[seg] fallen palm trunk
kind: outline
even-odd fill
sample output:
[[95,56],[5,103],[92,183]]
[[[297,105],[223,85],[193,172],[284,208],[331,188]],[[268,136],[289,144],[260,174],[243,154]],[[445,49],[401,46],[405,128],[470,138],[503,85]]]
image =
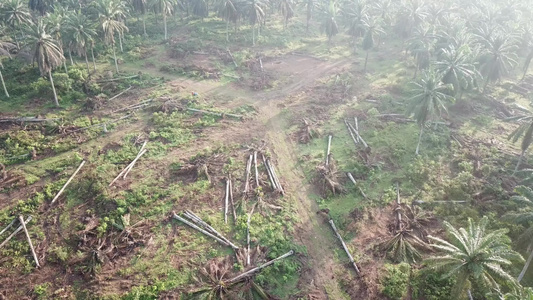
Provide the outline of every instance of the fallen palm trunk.
[[276,186],[276,190],[280,192],[283,196],[284,194],[284,189],[283,189],[276,172],[274,166],[270,160],[268,159],[267,158],[266,164],[273,178],[274,182]]
[[253,160],[254,164],[255,174],[256,188],[260,187],[259,182],[258,168],[257,163],[257,151],[254,151],[253,156]]
[[396,203],[397,205],[395,209],[396,214],[397,218],[397,229],[399,230],[403,229],[401,227],[402,216],[401,218],[401,202],[399,189],[399,185],[397,183],[397,199]]
[[294,254],[294,250],[290,250],[290,251],[281,256],[270,261],[264,264],[252,269],[226,281],[226,283],[231,283],[236,282],[242,279],[250,276],[264,268],[269,266],[273,264],[278,261],[283,259]]
[[[23,226],[21,224],[11,235],[6,238],[6,240],[0,244],[0,248],[1,248],[6,244],[17,234],[23,229]],[[32,216],[29,216],[25,221],[24,223],[27,224],[32,220]]]
[[58,193],[53,199],[51,202],[52,205],[59,197],[63,192],[68,185],[69,185],[72,180],[80,170],[83,166],[85,163],[85,161],[82,161],[77,169],[71,176],[64,185]]
[[227,219],[229,204],[229,195],[230,183],[228,178],[226,181],[225,202],[224,217],[224,221],[227,225]]
[[22,215],[20,217],[19,215],[19,220],[24,231],[29,245],[34,259],[36,264],[36,267],[39,268],[40,266],[36,253],[31,240],[30,236],[28,232]]
[[145,141],[142,146],[137,155],[132,162],[121,171],[118,175],[109,185],[110,186],[111,186],[121,177],[123,177],[123,179],[126,179],[126,175],[130,172],[136,162],[146,151],[145,149],[144,149],[147,143],[147,141]]
[[0,232],[0,236],[6,231],[13,226],[17,219],[13,219],[13,221],[9,224],[1,231]]
[[173,218],[178,220],[184,223],[192,228],[197,230],[204,234],[205,235],[210,237],[214,239],[220,243],[226,246],[229,246],[233,248],[232,246],[225,241],[201,228],[183,218],[173,212]]
[[237,220],[237,216],[235,208],[233,193],[233,186],[231,176],[231,174],[229,178],[230,190],[229,188],[230,196],[230,200],[232,208],[232,212],[234,221],[235,223]]
[[353,266],[358,276],[359,274],[360,276],[360,272],[355,262],[344,241],[341,236],[337,230],[333,220],[330,220],[329,222],[337,237],[340,241],[346,253],[349,258],[350,262]]
[[332,137],[330,134],[328,137],[327,153],[326,157],[325,164],[327,167],[329,164],[330,157],[330,153]]
[[229,49],[227,49],[227,52],[232,60],[236,68],[237,66],[238,68],[238,66],[235,60],[233,55]]
[[356,137],[351,129],[351,128],[348,123],[346,119],[344,119],[345,124],[352,139],[356,147],[357,147],[358,141]]
[[257,203],[252,206],[252,209],[247,219],[247,249],[246,254],[247,252],[247,258],[246,265],[249,266],[251,262],[250,261],[250,226],[251,218],[253,214],[255,207],[257,204]]
[[361,188],[357,183],[353,176],[350,172],[347,172],[347,175],[348,177],[353,183],[359,191],[364,198],[367,199],[367,196],[366,195]]
[[125,90],[114,96],[107,100],[110,101],[111,101],[119,97],[125,93],[133,88],[131,85],[130,87]]
[[266,170],[270,180],[272,187],[274,191],[278,190],[278,189],[275,178],[274,177],[272,173],[271,169],[267,160],[266,161],[263,155],[263,161],[265,165]]
[[132,75],[134,76],[129,76],[125,77],[117,78],[106,80],[96,81],[96,83],[103,83],[117,81],[126,79],[130,79],[135,78],[140,76],[138,75]]
[[235,249],[239,249],[239,247],[238,247],[231,242],[225,237],[208,224],[199,217],[187,209],[184,213],[184,215],[197,225],[203,228],[207,231],[221,239],[231,247]]
[[211,111],[199,110],[200,109],[187,108],[187,110],[194,112],[205,114],[214,115],[223,118],[226,116],[227,116],[239,119],[243,119],[243,116],[229,113],[220,113]]
[[359,141],[363,144],[365,148],[368,148],[368,144],[364,141],[360,135],[358,130],[356,130],[349,122],[348,124],[354,132],[355,133],[358,140]]
[[250,182],[251,169],[253,157],[253,155],[250,155],[247,164],[245,179],[245,183],[244,192],[246,194],[249,192],[250,188]]
[[143,107],[149,105],[153,100],[154,99],[150,99],[143,101],[117,110],[112,111],[112,113],[115,113],[124,111],[131,110]]
[[114,120],[109,121],[104,123],[101,123],[93,125],[87,127],[81,128],[66,132],[66,134],[68,134],[76,132],[85,130],[96,127],[104,127],[104,131],[107,131],[106,125],[111,124],[122,120],[131,117],[131,115],[126,115],[124,116],[123,116]]
[[26,123],[24,122],[33,123],[37,123],[44,122],[61,120],[58,118],[46,119],[42,119],[30,117],[22,117],[20,118],[12,118],[0,119],[0,123]]
[[129,167],[125,173],[124,174],[123,179],[127,179],[126,178],[129,173],[133,168],[136,163],[141,156],[144,155],[147,151],[148,150],[144,149],[138,155],[131,163]]

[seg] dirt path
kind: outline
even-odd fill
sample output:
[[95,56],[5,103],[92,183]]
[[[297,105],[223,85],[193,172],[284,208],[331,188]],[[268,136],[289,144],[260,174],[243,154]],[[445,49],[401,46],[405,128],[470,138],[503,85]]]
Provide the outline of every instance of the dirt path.
[[259,118],[266,127],[265,139],[270,141],[277,160],[277,166],[280,170],[281,175],[287,186],[288,195],[295,200],[299,221],[295,239],[307,248],[308,256],[306,271],[302,276],[300,282],[300,288],[321,290],[322,298],[337,299],[346,298],[334,278],[337,272],[343,272],[343,266],[334,261],[334,250],[339,248],[328,224],[317,214],[319,207],[315,200],[309,197],[312,193],[311,187],[306,181],[303,171],[297,164],[298,159],[297,146],[286,133],[289,121],[285,114],[281,114],[280,104],[289,96],[312,86],[319,79],[338,72],[340,68],[350,63],[347,59],[331,63],[317,60],[307,57],[288,57],[284,58],[283,64],[266,65],[267,70],[272,67],[277,69],[277,65],[283,65],[279,72],[292,72],[291,77],[296,79],[279,90],[265,93],[259,99],[270,100],[255,104],[259,107]]

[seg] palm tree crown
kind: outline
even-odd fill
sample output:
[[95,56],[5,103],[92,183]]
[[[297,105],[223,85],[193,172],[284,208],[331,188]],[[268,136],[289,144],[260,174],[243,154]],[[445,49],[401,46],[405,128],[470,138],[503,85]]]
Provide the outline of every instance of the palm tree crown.
[[447,222],[443,222],[448,234],[449,241],[437,237],[429,236],[430,240],[434,241],[433,247],[438,250],[444,253],[444,255],[430,258],[424,262],[430,268],[437,269],[445,271],[445,277],[453,276],[457,278],[456,283],[452,292],[452,299],[458,299],[463,292],[468,282],[477,286],[486,287],[498,288],[500,283],[505,281],[508,285],[518,286],[518,282],[501,267],[504,266],[510,266],[513,260],[523,260],[520,254],[512,250],[509,245],[511,240],[506,236],[507,230],[503,229],[492,231],[487,230],[488,220],[486,216],[477,223],[469,219],[467,228],[461,228],[457,229]]

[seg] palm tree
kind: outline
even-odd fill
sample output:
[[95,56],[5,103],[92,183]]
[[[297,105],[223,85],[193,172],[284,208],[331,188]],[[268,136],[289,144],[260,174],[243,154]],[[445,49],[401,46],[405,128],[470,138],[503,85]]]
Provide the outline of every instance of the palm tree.
[[29,0],[28,5],[30,9],[38,12],[41,16],[45,15],[47,11],[50,11],[53,7],[53,0]]
[[279,5],[280,12],[283,17],[284,23],[284,28],[287,28],[288,20],[294,16],[293,1],[291,0],[280,0]]
[[115,48],[115,33],[118,33],[119,37],[128,29],[124,23],[117,19],[124,17],[124,11],[122,10],[122,6],[119,0],[96,0],[93,4],[98,14],[99,22],[104,34],[104,41],[107,45],[111,44],[113,52],[114,60],[117,73],[119,73],[118,65]]
[[468,283],[495,288],[499,287],[498,283],[505,282],[505,284],[516,287],[520,284],[501,267],[511,265],[513,260],[523,260],[520,254],[512,250],[509,245],[511,241],[506,235],[508,229],[501,229],[490,232],[487,227],[488,223],[488,218],[484,217],[476,224],[469,218],[467,229],[461,228],[457,229],[447,222],[443,222],[449,238],[449,242],[440,238],[429,236],[430,240],[435,242],[432,246],[436,249],[444,253],[444,255],[432,257],[425,261],[425,265],[430,268],[445,271],[445,277],[456,277],[456,283],[452,291],[452,295],[451,299],[459,299]]
[[301,2],[302,6],[304,6],[306,11],[306,33],[310,32],[309,31],[309,25],[313,15],[313,11],[318,7],[318,5],[317,1],[313,0],[306,0]]
[[34,54],[33,58],[38,64],[41,76],[45,76],[47,74],[50,80],[54,96],[55,105],[59,106],[57,95],[54,84],[52,74],[52,70],[61,65],[65,59],[59,45],[58,41],[54,40],[52,36],[46,32],[46,25],[41,18],[35,25],[29,26],[29,39],[34,48]]
[[426,123],[440,117],[442,113],[447,111],[446,103],[455,100],[448,93],[451,89],[450,85],[442,83],[442,76],[430,70],[431,71],[426,72],[418,82],[414,82],[414,89],[411,91],[416,95],[411,98],[411,103],[408,108],[407,113],[410,116],[414,116],[415,119],[420,128],[419,138],[415,153],[417,156],[418,154],[424,127]]
[[265,9],[266,5],[262,2],[259,0],[247,0],[246,13],[249,20],[252,25],[252,45],[255,45],[255,28],[256,24],[260,24],[264,21],[265,15]]
[[353,37],[355,44],[357,38],[364,36],[366,29],[366,22],[369,17],[368,12],[368,7],[364,1],[355,0],[348,6],[342,11],[342,15],[344,22],[348,28],[347,34]]
[[161,14],[163,18],[164,28],[164,39],[166,40],[168,39],[167,28],[167,16],[171,16],[173,14],[174,10],[174,5],[176,4],[174,0],[152,0],[151,5],[153,7],[154,11]]
[[329,5],[325,6],[323,11],[324,13],[324,20],[322,24],[322,26],[328,38],[328,42],[331,42],[331,40],[334,36],[338,34],[339,31],[338,26],[336,20],[336,15],[337,9],[336,5],[335,0],[329,0]]
[[511,133],[508,138],[514,143],[519,139],[522,138],[521,149],[521,153],[513,174],[517,172],[521,162],[526,152],[533,141],[533,113],[525,108],[522,109],[527,114],[509,118],[507,118],[506,121],[512,121],[517,122],[520,124],[518,128]]
[[516,52],[518,48],[512,36],[502,34],[494,37],[480,38],[479,42],[482,48],[481,58],[479,58],[480,64],[480,70],[485,79],[484,90],[485,92],[488,83],[498,81],[505,75],[509,73],[509,70],[517,64],[516,60],[517,56]]
[[[66,20],[67,10],[59,6],[52,14],[48,15],[45,19],[49,34],[59,43],[59,47],[64,50],[64,43],[63,39],[62,34]],[[70,46],[68,50],[71,65],[75,64],[72,59],[71,51]],[[66,73],[68,73],[67,67],[66,65],[66,61],[64,61],[63,65]]]
[[397,28],[400,34],[404,37],[410,37],[414,29],[418,27],[423,22],[427,15],[424,6],[424,2],[420,0],[409,0],[399,11],[399,15],[397,18],[398,22],[397,24]]
[[143,32],[145,36],[147,36],[146,27],[146,14],[148,6],[148,0],[132,0],[131,4],[134,11],[135,11],[141,14],[142,16],[143,28]]
[[526,245],[520,245],[522,246],[526,246],[530,253],[526,262],[522,270],[517,279],[518,283],[522,280],[533,258],[533,235],[533,228],[532,224],[533,218],[533,191],[530,187],[524,186],[519,186],[514,189],[519,194],[510,198],[522,206],[518,211],[505,214],[503,218],[518,224],[526,226],[526,230],[519,236],[518,240],[522,242],[527,241]]
[[458,99],[460,99],[464,90],[469,86],[472,86],[476,78],[481,77],[472,60],[471,52],[469,48],[464,46],[458,49],[451,45],[447,48],[445,48],[440,51],[439,59],[434,64],[435,70],[443,75],[443,82],[447,84],[453,84],[455,96],[459,94]]
[[205,0],[189,0],[191,5],[193,15],[194,15],[198,16],[202,18],[207,17],[209,12],[208,7],[208,2]]
[[18,27],[20,33],[22,30],[23,26],[27,25],[32,24],[32,17],[25,4],[22,0],[7,0],[1,7],[2,19],[6,25],[10,27],[13,32],[15,42],[20,49],[19,44],[15,31]]
[[385,32],[381,29],[381,25],[376,21],[374,21],[370,20],[362,21],[365,29],[365,33],[362,44],[362,48],[366,51],[366,55],[364,67],[364,72],[366,72],[367,63],[369,54],[369,51],[374,47],[375,43],[374,41],[377,36],[384,33]]
[[95,30],[92,27],[92,25],[87,17],[79,11],[75,13],[70,15],[69,15],[67,20],[68,38],[71,42],[76,54],[85,58],[86,65],[88,73],[90,73],[89,64],[87,54],[87,48],[93,44],[94,39],[97,35]]
[[3,69],[3,65],[1,60],[3,55],[4,56],[9,56],[10,58],[10,52],[14,49],[16,49],[16,45],[12,43],[7,39],[5,39],[5,36],[0,36],[0,80],[2,84],[6,97],[9,98],[10,96],[6,87],[6,85],[4,81],[3,75],[1,71]]
[[223,0],[219,2],[218,12],[219,16],[226,20],[226,41],[229,42],[229,23],[232,22],[236,24],[237,21],[239,17],[239,12],[237,8],[236,1],[234,0]]
[[417,28],[414,35],[407,42],[407,46],[406,51],[409,51],[414,58],[416,64],[415,73],[413,78],[416,78],[419,70],[426,69],[430,64],[431,54],[433,50],[435,43],[436,36],[430,26],[422,26]]

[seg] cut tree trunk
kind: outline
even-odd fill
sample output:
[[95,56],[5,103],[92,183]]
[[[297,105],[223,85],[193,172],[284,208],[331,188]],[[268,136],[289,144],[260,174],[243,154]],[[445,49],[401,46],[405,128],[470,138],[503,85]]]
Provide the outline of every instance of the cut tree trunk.
[[358,130],[349,123],[348,124],[354,132],[355,133],[358,140],[359,141],[362,143],[365,148],[368,148],[368,145],[360,135]]
[[115,47],[115,45],[114,42],[112,46],[114,61],[117,74],[119,74],[119,70],[118,65],[116,54]]
[[361,188],[361,187],[358,186],[356,181],[353,176],[350,172],[347,172],[347,175],[349,178],[353,183],[359,191],[364,198],[367,199],[367,196],[366,195]]
[[6,87],[6,86],[1,69],[0,72],[0,78],[5,94],[7,98],[10,98],[10,96]]
[[110,101],[111,101],[117,98],[122,95],[134,87],[131,86],[125,90],[114,96],[107,100]]
[[234,249],[240,249],[212,227],[205,222],[199,217],[190,211],[186,210],[184,214],[185,216],[198,225],[213,235],[217,236],[220,239],[226,243],[226,244]]
[[59,197],[63,192],[68,185],[69,185],[72,180],[81,169],[85,163],[85,160],[83,160],[80,164],[78,168],[76,170],[67,181],[58,193],[53,199],[51,202],[52,205]]
[[0,236],[6,231],[13,226],[17,219],[13,219],[13,221],[9,224],[1,231],[0,232]]
[[22,214],[19,218],[21,225],[24,231],[29,245],[34,259],[36,264],[36,267],[39,268],[40,266],[35,250],[32,243],[31,238],[27,230]]
[[344,241],[339,233],[340,232],[338,232],[333,220],[330,220],[329,222],[337,237],[340,241],[346,253],[349,258],[350,262],[353,266],[358,276],[360,273],[359,269],[356,264]]
[[423,133],[423,125],[421,125],[419,136],[419,137],[415,153],[417,155],[419,155],[419,150],[421,142],[421,140]]
[[254,151],[253,156],[254,165],[255,173],[256,188],[259,188],[260,185],[259,184],[258,165],[257,167],[257,151]]
[[233,283],[250,276],[254,274],[262,269],[271,265],[278,261],[290,256],[294,254],[294,250],[290,250],[290,251],[281,256],[270,261],[264,264],[245,272],[225,282],[228,283]]
[[244,193],[246,194],[249,192],[250,188],[250,182],[251,168],[253,159],[253,155],[251,154],[250,154],[249,159],[247,165],[245,177],[245,182]]
[[173,213],[172,217],[184,223],[194,229],[195,229],[200,232],[207,236],[208,236],[214,239],[218,242],[226,246],[230,246],[227,242],[199,227],[192,223],[181,217],[175,213]]
[[52,88],[54,96],[54,100],[56,107],[59,107],[59,104],[56,91],[54,84],[52,75],[51,70],[51,68],[48,73]]
[[226,179],[226,185],[225,198],[224,205],[225,203],[224,214],[224,221],[227,225],[227,219],[229,207],[229,202],[230,184],[229,179]]
[[517,279],[518,283],[519,282],[522,280],[526,273],[533,258],[533,247],[531,247],[533,245],[530,245],[530,248],[532,248],[529,255],[527,260],[522,270]]
[[330,157],[331,143],[332,139],[332,135],[330,135],[328,136],[327,153],[325,163],[326,166],[330,165],[329,164]]
[[143,155],[148,151],[145,149],[143,149],[142,152],[140,152],[136,158],[131,162],[130,166],[129,166],[124,174],[123,179],[125,180],[130,171],[131,171],[138,160]]
[[[23,226],[21,224],[17,229],[0,244],[0,249],[8,243],[9,241],[10,240],[23,229]],[[25,220],[25,224],[27,224],[32,220],[32,216],[30,216]]]
[[358,143],[357,139],[351,129],[346,119],[344,119],[345,124],[354,143],[357,148],[357,146]]
[[233,193],[233,185],[231,177],[231,174],[229,177],[230,190],[229,188],[230,196],[230,201],[232,208],[232,212],[234,221],[236,224],[237,218],[237,216],[235,208]]
[[257,204],[256,202],[252,207],[250,214],[248,215],[247,222],[247,249],[246,254],[247,252],[247,257],[246,266],[248,266],[251,264],[250,259],[250,226],[251,218],[254,212],[254,211]]
[[396,187],[397,189],[397,198],[396,203],[397,207],[395,209],[397,218],[396,223],[397,221],[397,228],[398,230],[402,230],[401,225],[402,220],[401,211],[401,200],[400,195],[399,186],[398,183]]
[[194,112],[218,116],[223,118],[226,116],[228,116],[233,117],[238,119],[242,119],[244,117],[241,115],[239,115],[227,113],[220,113],[209,111],[195,109],[191,108],[187,108],[187,110]]

